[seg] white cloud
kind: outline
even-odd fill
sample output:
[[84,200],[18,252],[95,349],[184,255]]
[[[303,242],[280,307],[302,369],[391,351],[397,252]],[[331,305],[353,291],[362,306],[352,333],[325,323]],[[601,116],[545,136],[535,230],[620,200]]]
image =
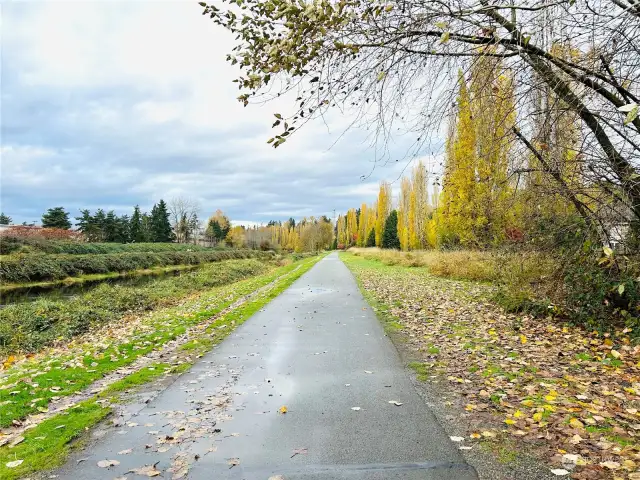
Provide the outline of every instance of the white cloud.
[[369,176],[375,155],[361,133],[351,133],[332,146],[353,119],[335,114],[329,116],[330,129],[321,120],[307,125],[276,151],[266,143],[275,111],[288,112],[288,97],[266,105],[244,107],[235,100],[238,92],[232,81],[238,71],[223,61],[234,40],[202,15],[197,3],[190,1],[168,2],[50,2],[19,2],[2,5],[3,81],[3,128],[2,170],[3,204],[32,218],[48,207],[61,204],[72,210],[82,207],[128,209],[136,203],[147,209],[160,197],[191,196],[199,200],[204,215],[220,207],[248,223],[266,221],[271,217],[319,215],[374,201],[378,179],[395,179],[403,166],[401,162],[378,168]]

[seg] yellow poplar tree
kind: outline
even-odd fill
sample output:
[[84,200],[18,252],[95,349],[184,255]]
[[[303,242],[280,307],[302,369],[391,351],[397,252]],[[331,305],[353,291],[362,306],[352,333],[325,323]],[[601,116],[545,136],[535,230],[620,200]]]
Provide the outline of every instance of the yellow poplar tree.
[[357,245],[362,247],[365,246],[367,236],[369,232],[367,230],[368,212],[366,203],[362,203],[359,216],[358,223],[358,238]]
[[410,203],[412,192],[412,185],[410,179],[403,177],[401,181],[401,191],[399,199],[398,212],[398,236],[402,250],[406,251],[410,249],[409,236],[411,228],[409,219],[410,217]]
[[347,241],[346,245],[351,246],[355,245],[357,241],[358,235],[358,230],[356,210],[352,208],[347,213]]
[[377,211],[375,227],[376,246],[380,247],[382,243],[382,235],[385,222],[391,210],[392,192],[390,184],[386,182],[381,182],[377,202]]
[[473,246],[478,244],[474,234],[474,189],[476,181],[476,132],[471,110],[469,90],[462,73],[460,73],[456,120],[447,141],[444,183],[442,197],[442,228],[441,235],[444,242],[450,244],[458,243],[465,246]]
[[427,242],[426,238],[428,217],[430,210],[428,190],[428,180],[425,166],[423,162],[419,161],[414,167],[412,171],[411,184],[411,191],[414,196],[413,205],[414,210],[413,217],[414,220],[412,240],[412,249],[423,249],[427,247]]
[[471,108],[476,131],[476,165],[477,181],[475,185],[473,201],[474,207],[474,236],[481,245],[498,244],[504,237],[507,227],[507,200],[510,191],[507,179],[509,156],[512,141],[511,132],[515,117],[514,104],[513,83],[511,75],[503,68],[501,59],[484,55],[473,64],[470,87],[471,96]]

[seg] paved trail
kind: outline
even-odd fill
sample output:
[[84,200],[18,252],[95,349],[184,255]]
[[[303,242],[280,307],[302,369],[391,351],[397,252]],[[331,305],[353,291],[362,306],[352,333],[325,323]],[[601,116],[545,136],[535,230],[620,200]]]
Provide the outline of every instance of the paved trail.
[[[477,478],[417,393],[394,348],[359,291],[353,277],[335,253],[331,254],[241,327],[150,403],[129,406],[130,416],[78,454],[57,474],[64,479],[109,479],[124,476],[131,480],[141,477],[127,471],[155,463],[161,475],[155,478],[176,478],[188,471],[184,479],[266,479],[280,474],[285,479],[439,479],[464,480]],[[107,468],[98,468],[98,460],[115,459],[121,464]],[[283,405],[289,410],[285,415],[277,412]],[[389,400],[402,402],[401,406],[390,405]]]

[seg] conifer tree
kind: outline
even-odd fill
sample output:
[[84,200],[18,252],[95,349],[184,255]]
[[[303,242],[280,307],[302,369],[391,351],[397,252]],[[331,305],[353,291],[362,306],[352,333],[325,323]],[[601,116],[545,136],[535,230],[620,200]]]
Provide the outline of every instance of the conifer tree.
[[42,216],[42,227],[47,228],[70,229],[72,225],[69,219],[69,213],[64,210],[64,207],[55,207],[47,210]]
[[130,220],[130,235],[131,241],[138,243],[144,242],[144,237],[142,221],[142,217],[139,206],[136,205]]
[[375,239],[375,229],[373,228],[372,227],[367,238],[366,245],[364,246],[369,247],[374,247],[376,246]]
[[398,237],[398,233],[397,229],[398,225],[398,220],[397,211],[393,210],[386,219],[384,228],[383,232],[382,243],[382,248],[389,249],[400,249],[400,242]]

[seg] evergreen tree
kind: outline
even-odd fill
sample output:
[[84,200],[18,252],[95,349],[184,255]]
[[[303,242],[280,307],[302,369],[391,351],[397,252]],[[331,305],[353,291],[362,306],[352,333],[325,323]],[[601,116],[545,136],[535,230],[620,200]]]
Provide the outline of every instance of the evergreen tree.
[[382,248],[389,249],[400,249],[400,242],[398,236],[398,216],[396,210],[392,210],[385,222],[382,238]]
[[169,218],[169,214],[166,203],[161,199],[151,212],[152,230],[152,242],[172,242],[173,232]]
[[133,242],[139,243],[144,241],[142,219],[139,206],[136,205],[132,216],[130,220],[130,237]]
[[42,217],[42,227],[49,228],[70,229],[72,225],[69,219],[69,213],[65,211],[63,207],[56,207],[48,209],[46,213]]
[[8,225],[12,223],[12,219],[11,217],[4,214],[4,212],[0,212],[0,225]]
[[224,238],[223,233],[223,231],[218,222],[214,220],[211,224],[211,229],[212,237],[217,241],[219,241]]
[[114,242],[116,241],[118,226],[118,219],[114,211],[112,210],[106,214],[103,231],[104,233],[104,242]]
[[91,227],[93,224],[93,218],[89,209],[80,210],[81,216],[75,217],[76,221],[76,225],[81,233],[82,232],[89,240]]
[[94,237],[95,237],[94,241],[99,241],[101,242],[105,240],[105,235],[104,228],[106,220],[106,215],[103,209],[98,209],[93,217],[93,225],[92,229],[95,233]]
[[129,216],[125,214],[118,218],[117,225],[117,229],[115,241],[122,243],[128,243],[130,240],[130,235],[129,231],[130,227],[130,220]]
[[368,247],[375,247],[376,245],[375,229],[371,227],[365,246]]

